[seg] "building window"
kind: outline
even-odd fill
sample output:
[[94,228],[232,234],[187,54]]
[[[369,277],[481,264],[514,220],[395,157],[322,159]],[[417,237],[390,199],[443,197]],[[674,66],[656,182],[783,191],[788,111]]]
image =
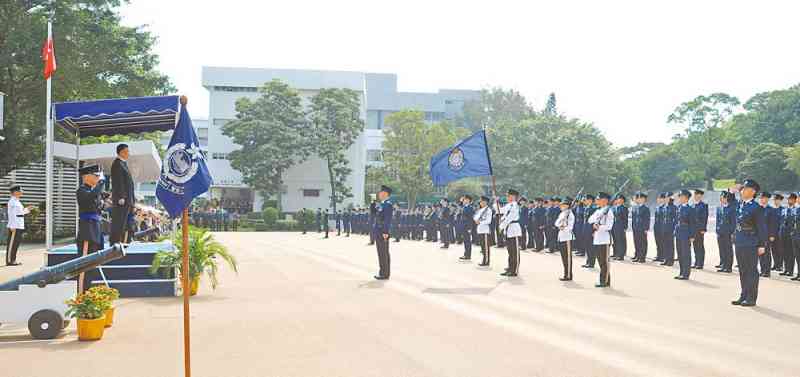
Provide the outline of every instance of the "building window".
[[213,125],[216,126],[221,127],[223,126],[230,121],[234,120],[233,119],[229,119],[219,118],[213,120]]
[[370,162],[379,162],[383,161],[382,151],[380,150],[367,150],[367,161]]
[[378,111],[379,119],[379,128],[382,129],[386,127],[386,122],[385,124],[386,117],[387,117],[395,112],[396,111]]
[[322,190],[314,189],[303,189],[303,196],[306,197],[319,197],[320,195],[320,191]]
[[381,129],[379,119],[380,115],[380,111],[370,110],[368,111],[367,112],[367,121],[366,128],[369,129]]
[[214,152],[216,153],[212,153],[212,159],[219,160],[226,160],[230,159],[227,157],[229,157],[228,153],[224,153]]
[[233,92],[257,92],[259,88],[253,87],[248,87],[228,86],[214,86],[214,90],[216,91]]
[[444,119],[444,113],[440,112],[425,112],[425,121],[432,122],[438,122]]
[[208,144],[208,129],[206,128],[199,128],[195,131],[197,131],[197,135],[199,142],[201,146],[207,146]]

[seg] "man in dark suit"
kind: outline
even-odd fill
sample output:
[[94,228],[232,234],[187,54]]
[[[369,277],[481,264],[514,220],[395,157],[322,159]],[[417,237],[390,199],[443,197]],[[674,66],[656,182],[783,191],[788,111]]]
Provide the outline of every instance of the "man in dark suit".
[[134,183],[127,164],[129,153],[128,145],[124,144],[119,144],[116,149],[117,157],[112,164],[111,170],[112,198],[112,223],[110,239],[111,244],[122,242],[127,243],[129,236],[129,226],[128,228],[129,216],[133,210],[135,201],[134,190]]
[[377,196],[379,201],[376,205],[375,219],[372,232],[374,234],[379,262],[379,273],[374,278],[378,280],[389,280],[391,271],[390,264],[389,243],[390,231],[392,227],[393,211],[393,206],[389,199],[392,189],[384,185],[381,189]]

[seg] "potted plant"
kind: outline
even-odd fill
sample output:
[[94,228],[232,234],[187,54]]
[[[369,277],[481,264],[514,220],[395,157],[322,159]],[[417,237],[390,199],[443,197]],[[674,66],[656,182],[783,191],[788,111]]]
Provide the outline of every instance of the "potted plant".
[[106,319],[105,327],[107,328],[113,325],[115,310],[113,303],[119,298],[119,294],[118,290],[104,285],[101,285],[90,288],[89,291],[106,298],[109,303],[109,308],[105,310],[104,314]]
[[66,302],[68,309],[65,315],[77,319],[78,337],[80,341],[90,341],[102,339],[106,323],[105,312],[111,305],[107,297],[94,292],[87,291]]
[[[218,282],[217,272],[219,268],[218,261],[223,260],[234,272],[238,272],[238,265],[234,256],[230,254],[225,246],[215,240],[212,234],[207,229],[189,226],[189,267],[190,291],[192,295],[197,295],[201,275],[205,273],[210,280],[212,289],[216,289]],[[172,278],[177,268],[182,283],[184,274],[182,263],[182,252],[180,246],[183,238],[178,233],[173,240],[173,248],[160,251],[154,257],[150,270],[150,274],[157,274],[160,270],[162,275],[168,278]]]

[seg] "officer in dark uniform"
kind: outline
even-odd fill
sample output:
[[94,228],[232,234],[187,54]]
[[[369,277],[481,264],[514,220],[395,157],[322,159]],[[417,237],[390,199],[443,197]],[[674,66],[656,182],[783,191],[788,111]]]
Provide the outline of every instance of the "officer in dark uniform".
[[469,195],[464,195],[462,199],[462,207],[461,219],[462,227],[461,225],[463,243],[465,251],[463,256],[459,259],[467,261],[471,259],[472,237],[472,232],[473,228],[475,211],[472,205],[472,197]]
[[675,257],[675,238],[674,233],[676,224],[677,208],[673,202],[673,192],[665,192],[665,203],[666,201],[664,212],[662,230],[663,228],[663,249],[664,261],[661,265],[668,266],[673,266]]
[[533,229],[534,239],[534,251],[541,252],[545,247],[545,231],[547,210],[544,206],[544,199],[540,197],[535,198],[536,205],[534,209],[531,223],[529,225],[535,229]]
[[674,279],[683,280],[688,280],[691,270],[691,244],[696,233],[696,217],[692,208],[688,203],[691,193],[687,190],[681,190],[679,194],[679,205],[677,209],[675,223],[674,233],[677,250],[680,269],[680,273]]
[[372,233],[376,236],[376,245],[379,263],[379,273],[373,277],[378,280],[386,280],[390,278],[391,268],[391,263],[389,249],[389,239],[393,216],[393,205],[389,200],[392,190],[390,187],[383,185],[377,196],[379,201],[376,205],[375,220]]
[[546,229],[547,233],[547,245],[548,253],[555,253],[558,249],[558,229],[555,224],[561,212],[560,208],[561,200],[559,197],[552,197],[550,201],[550,206],[547,211]]
[[[791,222],[791,232],[792,246],[794,257],[794,262],[792,266],[797,265],[797,275],[790,279],[794,281],[800,281],[800,198],[798,198],[797,202],[791,210],[790,215],[792,219]],[[788,272],[789,277],[793,270],[788,268],[783,272]]]
[[784,257],[783,258],[783,268],[780,274],[782,276],[791,276],[794,271],[794,250],[792,246],[792,240],[791,233],[794,226],[794,216],[791,214],[797,200],[797,195],[794,193],[789,193],[787,201],[787,207],[782,209],[782,221],[780,236],[783,242]]
[[704,237],[707,230],[708,214],[708,205],[703,200],[704,191],[697,189],[694,192],[693,199],[694,203],[692,205],[695,217],[696,231],[692,245],[695,257],[695,261],[692,268],[699,269],[703,269],[704,267],[705,256]]
[[757,204],[754,199],[760,188],[759,184],[751,179],[746,179],[743,183],[741,190],[741,200],[737,209],[737,221],[734,239],[736,256],[739,266],[741,293],[737,300],[732,301],[732,305],[755,306],[758,298],[758,285],[759,281],[758,270],[758,257],[766,253],[765,248],[768,241],[767,223],[764,208]]
[[526,250],[528,243],[529,214],[528,202],[527,198],[523,197],[519,199],[520,213],[520,218],[519,223],[522,230],[522,236],[521,234],[520,239],[519,250]]
[[134,183],[127,162],[129,155],[128,145],[124,144],[120,144],[116,147],[117,157],[112,164],[111,171],[112,197],[112,228],[110,239],[111,243],[124,242],[128,242],[128,237],[132,236],[131,229],[128,224],[133,211],[135,202],[134,189]]
[[627,240],[626,231],[628,227],[629,211],[625,204],[626,198],[623,194],[618,194],[614,199],[615,204],[612,210],[615,218],[612,230],[613,256],[613,260],[623,261],[627,252]]
[[658,194],[656,207],[654,211],[653,228],[653,234],[656,245],[657,254],[653,262],[663,262],[664,260],[663,234],[664,234],[663,228],[666,200],[666,196],[663,192]]
[[736,220],[736,201],[735,196],[731,193],[726,191],[721,193],[719,206],[716,210],[716,230],[718,246],[720,257],[720,263],[717,272],[729,273],[732,272],[733,262],[733,234],[735,230]]
[[324,212],[323,217],[323,225],[325,233],[325,237],[323,238],[329,238],[329,211],[327,208]]
[[318,208],[317,212],[316,213],[316,223],[317,233],[320,233],[322,230],[322,215],[321,208]]
[[647,234],[650,229],[650,211],[646,204],[647,194],[643,192],[639,192],[633,197],[637,205],[631,210],[631,223],[635,252],[633,262],[645,263],[647,254],[648,244]]
[[769,248],[769,252],[772,256],[772,265],[771,270],[778,271],[782,271],[784,262],[783,263],[784,249],[784,242],[782,236],[782,231],[784,219],[783,214],[784,207],[782,206],[783,196],[776,192],[772,197],[773,205],[770,209],[770,211],[777,222],[777,230],[775,239],[770,241]]
[[765,246],[765,253],[759,256],[760,272],[760,277],[770,277],[772,262],[772,257],[774,245],[778,235],[779,220],[777,210],[769,206],[769,199],[773,196],[767,192],[760,192],[758,196],[759,205],[764,209],[764,214],[766,219],[768,240]]
[[343,217],[344,221],[344,223],[343,223],[346,235],[346,237],[349,237],[352,230],[352,225],[353,215],[352,211],[349,207],[345,212]]
[[585,208],[583,197],[580,196],[575,198],[575,206],[573,210],[574,214],[575,222],[573,229],[573,232],[575,236],[574,244],[575,256],[585,256],[586,252],[586,247],[582,234],[584,228],[587,224],[585,223],[586,219],[585,217],[586,206]]
[[448,199],[444,198],[441,203],[440,222],[439,221],[440,227],[440,234],[443,245],[440,247],[443,249],[449,248],[450,241],[450,228],[451,214]]
[[391,232],[394,238],[394,242],[400,242],[400,238],[403,231],[402,216],[399,205],[394,203],[393,214],[393,218]]
[[[79,169],[82,184],[77,190],[76,195],[79,217],[76,244],[79,255],[84,256],[102,249],[104,245],[101,228],[101,215],[103,208],[103,186],[101,182],[103,178],[99,168],[96,164]],[[78,291],[82,292],[89,288],[90,282],[86,278],[86,274],[82,273],[78,281],[79,286]]]
[[378,204],[374,199],[370,205],[369,211],[368,222],[366,225],[366,231],[368,231],[370,236],[369,245],[375,244],[376,238],[374,231],[375,217],[378,211]]

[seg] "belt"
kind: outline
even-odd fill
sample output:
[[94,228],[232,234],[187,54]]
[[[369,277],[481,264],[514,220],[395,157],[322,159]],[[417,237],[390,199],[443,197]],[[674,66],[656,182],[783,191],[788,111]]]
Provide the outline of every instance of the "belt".
[[88,221],[99,222],[101,219],[100,215],[94,212],[83,212],[85,213],[80,213],[79,216],[80,220]]
[[739,225],[737,225],[736,230],[740,232],[756,233],[755,232],[755,228],[753,227],[747,227]]

